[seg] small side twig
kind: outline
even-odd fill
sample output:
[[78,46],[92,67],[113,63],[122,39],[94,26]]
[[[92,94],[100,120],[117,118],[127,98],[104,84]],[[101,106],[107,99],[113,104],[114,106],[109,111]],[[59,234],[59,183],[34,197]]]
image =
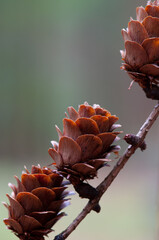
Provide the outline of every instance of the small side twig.
[[120,158],[117,163],[107,177],[100,183],[96,189],[99,193],[97,197],[96,197],[92,200],[90,200],[81,212],[76,218],[68,227],[68,228],[54,238],[54,240],[63,240],[67,238],[76,228],[80,223],[94,207],[97,204],[104,193],[108,188],[129,159],[135,152],[139,147],[145,138],[150,129],[155,121],[159,115],[159,104],[157,104],[154,108],[151,113],[142,126],[136,136],[140,138],[140,140],[137,145],[133,146],[130,145],[125,152]]

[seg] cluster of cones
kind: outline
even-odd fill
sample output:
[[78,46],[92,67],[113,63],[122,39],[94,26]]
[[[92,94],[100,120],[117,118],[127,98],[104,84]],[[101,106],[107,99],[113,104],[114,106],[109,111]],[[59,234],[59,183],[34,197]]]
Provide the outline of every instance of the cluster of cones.
[[97,176],[97,170],[104,166],[107,166],[110,161],[107,157],[112,152],[118,153],[120,147],[112,144],[118,137],[119,131],[113,131],[121,125],[115,123],[119,118],[111,115],[110,112],[97,105],[90,106],[86,101],[84,104],[79,106],[79,110],[77,111],[72,107],[68,107],[68,114],[63,120],[63,131],[62,133],[58,127],[56,127],[59,137],[59,143],[55,141],[52,141],[53,148],[49,148],[49,153],[54,161],[53,165],[57,168],[54,170],[46,167],[34,166],[32,167],[31,174],[26,168],[26,173],[22,173],[21,180],[16,177],[17,183],[17,187],[11,183],[9,185],[13,191],[10,197],[7,193],[10,204],[5,204],[9,212],[9,217],[3,221],[20,239],[27,240],[37,240],[35,239],[43,240],[45,236],[52,231],[52,227],[61,217],[65,215],[61,210],[69,204],[69,199],[65,198],[71,193],[66,190],[66,184],[63,180],[64,177],[72,184],[81,197],[85,197],[91,199],[95,197],[96,191],[92,186],[84,182],[85,180],[92,179]]
[[[117,154],[121,147],[113,143],[119,139],[117,135],[122,132],[114,130],[122,125],[115,123],[119,118],[95,104],[91,106],[86,102],[80,106],[77,112],[73,107],[68,107],[68,113],[63,120],[63,131],[56,127],[60,142],[52,141],[52,148],[49,149],[49,153],[53,160],[56,171],[50,168],[37,166],[33,166],[30,173],[26,168],[26,172],[21,174],[21,181],[16,176],[17,186],[9,184],[12,190],[11,196],[7,195],[9,200],[9,204],[4,203],[9,213],[9,217],[3,221],[21,240],[44,240],[45,236],[52,231],[52,227],[61,217],[66,214],[60,211],[69,204],[69,199],[65,198],[70,194],[66,189],[66,182],[63,181],[64,177],[72,184],[81,197],[85,197],[91,199],[96,195],[96,190],[85,181],[92,179],[97,176],[98,169],[109,165],[110,159],[108,159],[110,153],[113,152]],[[148,97],[159,100],[159,0],[153,2],[148,1],[146,8],[138,7],[136,11],[137,20],[130,19],[127,30],[122,29],[122,33],[125,43],[125,50],[120,52],[124,61],[122,68],[127,71],[130,77],[142,87]]]

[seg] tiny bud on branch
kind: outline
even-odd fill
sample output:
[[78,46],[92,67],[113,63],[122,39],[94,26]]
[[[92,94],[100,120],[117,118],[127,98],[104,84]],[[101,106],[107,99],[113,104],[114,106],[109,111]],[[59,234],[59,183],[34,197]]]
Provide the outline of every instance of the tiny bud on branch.
[[145,141],[142,141],[141,143],[141,138],[135,135],[131,134],[127,134],[124,136],[124,140],[129,144],[133,146],[135,146],[139,145],[139,147],[141,150],[142,151],[146,149],[146,145]]

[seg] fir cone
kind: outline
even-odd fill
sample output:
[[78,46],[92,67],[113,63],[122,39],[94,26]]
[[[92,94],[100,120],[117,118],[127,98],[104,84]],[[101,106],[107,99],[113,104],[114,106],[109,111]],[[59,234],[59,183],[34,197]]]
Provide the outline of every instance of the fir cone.
[[128,72],[129,76],[142,87],[148,97],[154,99],[159,100],[159,0],[153,2],[149,0],[145,8],[141,6],[136,8],[136,14],[137,20],[130,19],[130,21],[128,24],[128,28],[122,30],[122,34],[125,42],[125,50],[120,52],[124,61],[122,68],[123,69]]
[[7,208],[9,212],[9,217],[6,219],[4,219],[4,222],[10,230],[12,230],[19,239],[26,240],[43,240],[45,236],[52,231],[52,227],[65,213],[59,211],[69,204],[68,199],[63,199],[68,193],[65,186],[63,186],[63,177],[55,171],[45,167],[41,168],[40,166],[32,166],[31,174],[26,168],[26,173],[21,174],[21,181],[15,176],[17,183],[17,187],[13,184],[10,183],[9,185],[13,191],[10,197],[7,193],[7,196],[11,205],[4,203]]
[[107,165],[111,160],[106,158],[110,152],[118,152],[121,147],[112,144],[117,137],[120,132],[113,132],[114,129],[121,126],[121,125],[115,123],[119,118],[111,115],[110,112],[102,108],[98,105],[89,106],[87,102],[83,103],[85,104],[79,106],[78,112],[72,107],[68,107],[68,116],[66,113],[66,118],[63,119],[63,134],[57,126],[56,126],[59,137],[59,143],[52,141],[53,148],[49,148],[48,152],[55,162],[55,166],[61,174],[71,181],[74,186],[80,184],[87,179],[93,179],[97,174],[97,170],[102,167]]

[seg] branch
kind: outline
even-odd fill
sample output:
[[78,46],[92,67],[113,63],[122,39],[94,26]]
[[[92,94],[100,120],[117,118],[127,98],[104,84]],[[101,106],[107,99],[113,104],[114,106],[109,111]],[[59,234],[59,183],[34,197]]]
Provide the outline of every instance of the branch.
[[159,104],[157,104],[149,116],[140,129],[136,136],[140,138],[140,139],[137,145],[133,146],[129,145],[123,156],[121,156],[117,163],[107,177],[99,184],[97,188],[96,188],[99,193],[97,197],[96,197],[92,200],[90,200],[81,212],[76,218],[68,227],[68,228],[54,238],[54,240],[63,240],[67,238],[76,228],[80,223],[95,206],[97,204],[104,193],[108,188],[129,159],[135,152],[140,146],[155,121],[159,115]]

